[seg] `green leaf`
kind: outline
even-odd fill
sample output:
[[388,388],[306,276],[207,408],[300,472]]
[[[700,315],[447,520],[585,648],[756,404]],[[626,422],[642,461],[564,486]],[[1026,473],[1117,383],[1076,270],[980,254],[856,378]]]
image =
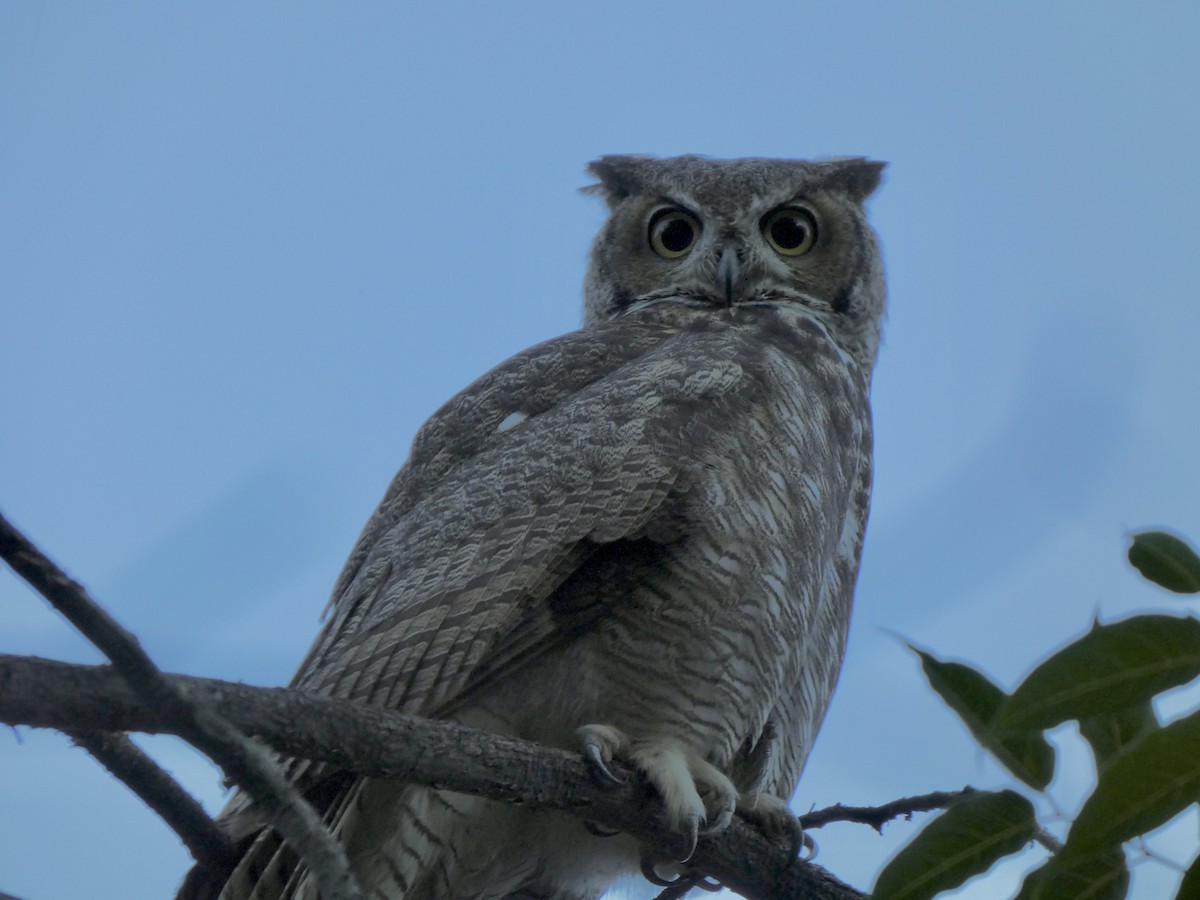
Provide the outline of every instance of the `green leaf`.
[[1047,863],[1030,873],[1025,879],[1016,900],[1126,900],[1130,876],[1124,853],[1119,846],[1105,852],[1077,859],[1064,859],[1060,856],[1053,856]]
[[1033,807],[1027,799],[1011,790],[995,793],[976,793],[959,800],[925,826],[885,867],[878,877],[871,895],[874,900],[923,900],[960,885],[970,878],[985,871],[1001,858],[1019,851],[1031,840],[1037,829]]
[[997,713],[993,726],[1000,731],[1050,728],[1066,720],[1108,714],[1141,705],[1160,692],[1184,684],[1200,675],[1200,621],[1193,618],[1161,615],[1142,615],[1105,625],[1097,625],[1085,636],[1055,653],[1032,671]]
[[1184,540],[1164,532],[1144,532],[1134,536],[1127,554],[1129,561],[1145,578],[1158,585],[1176,593],[1200,593],[1200,557]]
[[1163,825],[1200,799],[1200,711],[1149,734],[1113,758],[1100,772],[1096,787],[1077,815],[1060,856],[1076,859],[1102,852]]
[[1200,855],[1194,859],[1181,880],[1176,896],[1176,900],[1194,900],[1200,896]]
[[961,719],[978,742],[997,757],[1002,764],[1025,783],[1038,790],[1044,790],[1053,776],[1055,757],[1053,748],[1038,731],[1030,730],[1023,732],[1011,731],[1001,734],[993,727],[993,720],[1006,699],[1006,694],[983,674],[964,664],[942,661],[915,647],[908,645],[920,657],[924,672],[931,686]]
[[1098,770],[1110,760],[1141,737],[1158,729],[1159,724],[1150,701],[1145,701],[1137,706],[1116,712],[1088,717],[1080,720],[1080,732],[1091,746]]

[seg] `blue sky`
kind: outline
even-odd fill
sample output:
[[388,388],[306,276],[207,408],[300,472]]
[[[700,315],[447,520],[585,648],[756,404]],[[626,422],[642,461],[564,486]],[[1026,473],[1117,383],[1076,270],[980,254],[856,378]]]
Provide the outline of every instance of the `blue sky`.
[[[50,4],[11,2],[0,6],[0,360],[0,509],[96,593],[167,669],[272,684],[286,681],[306,648],[344,557],[427,414],[487,368],[534,342],[577,327],[585,252],[603,211],[579,193],[586,161],[605,153],[807,156],[861,154],[891,161],[886,184],[871,204],[889,268],[890,318],[874,386],[878,457],[874,505],[847,664],[835,702],[796,798],[796,807],[877,803],[928,790],[1006,783],[929,691],[897,634],[946,656],[970,660],[1011,686],[1038,656],[1101,617],[1183,605],[1136,579],[1121,556],[1130,530],[1166,524],[1199,539],[1200,256],[1196,249],[1200,146],[1200,6],[1190,3],[691,3]],[[188,865],[180,843],[130,794],[60,736],[22,729],[0,736],[0,889],[29,899],[165,897]],[[97,654],[9,573],[0,574],[0,651],[96,662]],[[861,887],[914,826],[896,822],[880,838],[864,827],[836,826],[817,834],[822,864]],[[217,770],[175,740],[144,742],[214,810],[223,802]],[[1054,800],[1068,811],[1089,787],[1089,758],[1069,727],[1053,735],[1062,750]],[[1040,857],[1033,851],[960,897],[1004,897]],[[1166,864],[1138,865],[1134,896],[1165,897],[1177,877]],[[1151,845],[1182,864],[1195,844],[1195,814]]]

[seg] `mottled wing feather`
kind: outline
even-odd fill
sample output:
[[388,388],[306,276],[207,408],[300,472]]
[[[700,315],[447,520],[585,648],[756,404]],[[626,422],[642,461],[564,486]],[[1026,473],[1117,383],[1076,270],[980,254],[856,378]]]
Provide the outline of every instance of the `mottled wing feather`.
[[382,533],[412,508],[413,504],[454,468],[504,439],[498,427],[513,411],[535,416],[561,404],[578,391],[639,356],[675,332],[666,326],[626,327],[622,321],[583,331],[578,331],[538,344],[506,360],[460,392],[430,417],[416,435],[408,461],[393,480],[374,515],[369,519],[331,593],[331,609],[345,604],[349,588]]
[[606,327],[570,333],[527,349],[495,367],[451,399],[424,424],[415,437],[410,457],[394,478],[379,506],[366,524],[332,591],[325,624],[293,678],[293,685],[307,684],[315,671],[325,668],[328,660],[337,656],[340,644],[358,632],[359,621],[373,609],[382,588],[391,583],[392,562],[379,548],[403,517],[412,516],[414,506],[456,468],[508,439],[498,426],[515,410],[534,417],[567,401],[575,393],[654,346],[673,332],[665,328],[630,329]]
[[[547,597],[602,544],[662,530],[670,515],[668,498],[686,488],[687,467],[695,455],[686,443],[730,414],[719,400],[738,380],[695,376],[727,368],[728,343],[707,333],[623,327],[617,322],[539,345],[477,382],[431,421],[416,444],[412,461],[397,479],[361,542],[329,624],[295,682],[307,689],[427,715],[454,701],[484,663],[492,671],[531,655],[562,636],[562,622],[545,613]],[[497,433],[497,425],[515,410],[530,414],[519,426]]]

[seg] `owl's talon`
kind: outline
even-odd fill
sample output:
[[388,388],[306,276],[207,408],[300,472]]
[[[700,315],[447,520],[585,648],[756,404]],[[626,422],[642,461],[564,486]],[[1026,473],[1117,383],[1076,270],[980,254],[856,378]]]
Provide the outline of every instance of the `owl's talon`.
[[809,835],[801,830],[798,843],[795,849],[795,855],[806,862],[810,862],[818,856],[818,847],[814,839]]
[[803,830],[798,819],[784,800],[767,793],[761,793],[745,797],[738,804],[741,815],[755,826],[774,842],[788,844],[790,858],[800,856],[803,849],[816,847],[814,842]]
[[628,745],[628,738],[620,731],[612,726],[593,724],[580,727],[576,732],[583,744],[583,755],[593,773],[599,775],[616,784],[624,784],[624,779],[613,773],[608,767],[616,755],[622,752]]
[[705,760],[674,740],[661,738],[633,740],[612,725],[590,724],[577,729],[585,760],[596,774],[618,784],[622,780],[608,768],[615,757],[622,756],[635,766],[662,800],[665,823],[669,829],[680,837],[681,853],[679,861],[689,860],[696,848],[700,834],[711,834],[723,830],[730,823],[738,798],[738,792],[728,777]]
[[[705,826],[701,830],[701,834],[709,835],[718,833],[724,830],[731,822],[737,805],[737,796],[726,794],[715,798],[715,803],[720,804],[717,808],[717,812],[710,822],[706,822]],[[712,814],[712,806],[706,803],[706,809]]]
[[589,744],[585,746],[585,750],[584,754],[587,760],[594,771],[602,775],[610,781],[616,784],[623,784],[623,779],[613,773],[607,766],[600,750],[597,746]]
[[675,879],[669,880],[663,879],[657,872],[655,867],[656,863],[654,859],[648,855],[643,855],[639,861],[642,875],[651,883],[659,887],[672,887],[678,883],[682,875],[677,875]]
[[678,861],[685,864],[693,855],[697,846],[702,818],[693,816],[689,820],[687,833],[684,836],[686,843],[686,853]]
[[727,776],[706,761],[670,741],[635,742],[628,755],[631,762],[641,771],[663,800],[666,821],[671,830],[683,836],[687,842],[685,860],[689,858],[694,850],[700,833],[713,834],[729,825],[738,795],[737,790]]

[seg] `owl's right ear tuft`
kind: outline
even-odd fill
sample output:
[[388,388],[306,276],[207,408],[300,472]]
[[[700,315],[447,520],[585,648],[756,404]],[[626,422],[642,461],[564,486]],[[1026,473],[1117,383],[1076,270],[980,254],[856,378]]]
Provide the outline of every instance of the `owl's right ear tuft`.
[[886,163],[861,157],[844,157],[823,160],[818,163],[826,172],[825,179],[826,186],[843,190],[856,202],[863,203],[879,186]]
[[653,157],[629,155],[606,155],[590,163],[587,168],[587,172],[599,180],[598,184],[589,185],[579,189],[584,193],[601,195],[611,209],[633,194],[641,191],[644,181],[642,171],[645,163]]

